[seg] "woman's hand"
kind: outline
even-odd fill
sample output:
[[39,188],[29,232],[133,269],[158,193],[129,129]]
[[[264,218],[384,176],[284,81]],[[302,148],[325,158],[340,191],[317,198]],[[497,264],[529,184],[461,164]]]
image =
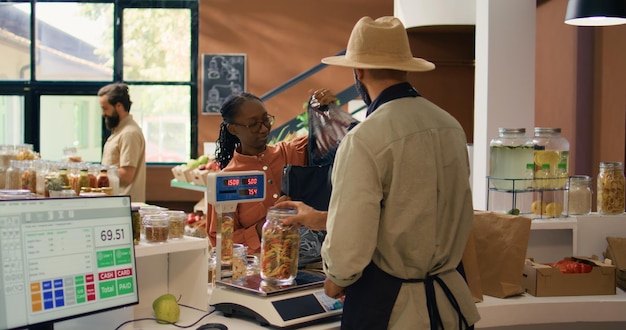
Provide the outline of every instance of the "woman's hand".
[[295,201],[283,201],[275,204],[274,206],[278,208],[288,208],[297,210],[297,214],[293,216],[284,219],[283,223],[287,225],[293,224],[297,224],[305,226],[313,230],[326,230],[326,224],[327,212],[317,211],[303,202]]

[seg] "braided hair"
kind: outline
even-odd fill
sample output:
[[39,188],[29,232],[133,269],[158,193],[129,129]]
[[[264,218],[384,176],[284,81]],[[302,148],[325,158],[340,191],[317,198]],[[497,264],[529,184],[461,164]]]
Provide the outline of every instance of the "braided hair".
[[227,126],[238,113],[241,105],[248,100],[257,100],[262,103],[260,98],[250,93],[242,92],[243,93],[234,94],[228,97],[221,106],[220,111],[223,121],[220,125],[220,130],[216,145],[215,158],[221,169],[225,168],[233,157],[235,149],[241,144],[239,138],[228,131]]

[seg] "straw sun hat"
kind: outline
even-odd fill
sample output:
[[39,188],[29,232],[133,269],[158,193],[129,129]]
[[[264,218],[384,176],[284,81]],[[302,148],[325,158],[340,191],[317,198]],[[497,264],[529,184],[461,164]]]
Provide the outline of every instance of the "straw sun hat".
[[355,25],[349,39],[345,55],[322,58],[322,63],[353,68],[368,69],[391,69],[414,72],[429,71],[435,68],[434,64],[423,59],[413,57],[405,28],[400,20],[394,17],[386,16],[374,20],[369,17],[363,17]]

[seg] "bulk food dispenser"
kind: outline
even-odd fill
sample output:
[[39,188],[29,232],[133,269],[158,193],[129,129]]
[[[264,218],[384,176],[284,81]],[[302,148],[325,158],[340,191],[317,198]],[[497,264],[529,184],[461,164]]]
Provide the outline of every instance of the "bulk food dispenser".
[[514,214],[520,214],[535,218],[552,218],[567,216],[567,211],[564,207],[565,194],[567,193],[569,176],[569,142],[561,134],[561,128],[554,128],[536,127],[532,138],[525,138],[525,129],[511,129],[503,128],[499,129],[499,137],[492,139],[490,146],[490,174],[488,178],[488,188],[487,209]]

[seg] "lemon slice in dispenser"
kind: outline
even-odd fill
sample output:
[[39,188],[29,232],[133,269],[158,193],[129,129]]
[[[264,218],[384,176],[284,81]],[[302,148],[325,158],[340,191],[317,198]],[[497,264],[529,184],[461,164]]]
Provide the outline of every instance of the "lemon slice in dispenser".
[[534,161],[536,165],[536,166],[540,167],[544,164],[549,164],[551,169],[556,169],[560,159],[560,156],[558,151],[535,151],[534,157]]

